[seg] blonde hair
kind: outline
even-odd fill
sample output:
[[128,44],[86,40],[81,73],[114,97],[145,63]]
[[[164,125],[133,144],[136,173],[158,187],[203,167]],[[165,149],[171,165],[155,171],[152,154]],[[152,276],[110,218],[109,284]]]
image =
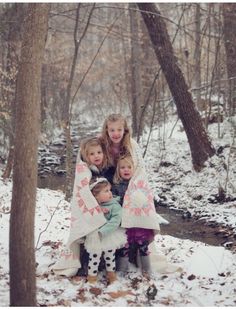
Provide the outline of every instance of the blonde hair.
[[84,161],[89,164],[91,164],[88,157],[89,149],[92,147],[100,146],[102,150],[103,154],[103,160],[102,164],[101,169],[106,168],[108,165],[107,157],[106,155],[106,151],[104,150],[104,146],[101,139],[97,137],[91,137],[93,138],[88,138],[84,140],[81,142],[80,151],[81,156],[83,161]]
[[114,158],[113,158],[111,153],[112,143],[110,138],[108,134],[108,126],[109,122],[114,122],[121,121],[124,127],[124,134],[122,140],[121,139],[120,155],[131,154],[132,147],[131,144],[131,130],[129,126],[128,125],[126,118],[124,117],[120,114],[111,114],[105,119],[102,130],[102,137],[103,141],[106,151],[108,162],[108,164],[113,166],[115,165]]
[[[109,185],[110,185],[109,181],[108,180],[104,180],[99,182],[91,189],[91,191],[95,198],[96,198],[96,197],[101,191],[101,190],[105,188]],[[90,182],[90,185],[96,182],[97,180],[96,178],[92,178]]]
[[116,170],[114,175],[113,182],[116,184],[120,183],[122,180],[121,176],[120,175],[120,169],[121,161],[124,161],[132,165],[134,169],[134,163],[132,157],[129,155],[123,155],[125,156],[121,156],[118,160]]

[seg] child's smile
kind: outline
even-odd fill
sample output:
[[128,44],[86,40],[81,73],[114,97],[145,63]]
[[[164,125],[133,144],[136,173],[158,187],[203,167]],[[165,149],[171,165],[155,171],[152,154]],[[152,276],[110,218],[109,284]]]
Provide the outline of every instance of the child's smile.
[[121,141],[123,137],[124,133],[124,126],[122,122],[121,121],[117,121],[115,122],[109,122],[107,128],[108,134],[111,140],[114,144],[119,144]]

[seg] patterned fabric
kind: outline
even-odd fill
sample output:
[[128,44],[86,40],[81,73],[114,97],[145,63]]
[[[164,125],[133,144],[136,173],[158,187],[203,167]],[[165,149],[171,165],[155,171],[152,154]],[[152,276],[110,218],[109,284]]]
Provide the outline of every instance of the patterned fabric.
[[[95,276],[96,276],[98,271],[98,267],[100,263],[101,255],[96,254],[98,253],[88,252],[89,256],[88,271],[88,275]],[[110,249],[110,250],[105,251],[103,252],[104,256],[104,260],[106,265],[106,270],[109,271],[114,272],[115,270],[115,250]]]
[[80,153],[78,156],[78,160],[76,164],[75,178],[74,182],[73,193],[71,204],[71,224],[69,238],[65,249],[61,255],[61,259],[54,265],[53,269],[56,274],[71,276],[75,275],[78,269],[81,265],[80,260],[80,249],[79,251],[80,243],[84,243],[84,237],[90,233],[96,230],[105,224],[106,220],[102,211],[101,212],[101,208],[92,194],[89,188],[89,182],[92,176],[92,174],[87,165],[80,158]]
[[132,177],[130,181],[124,197],[122,215],[122,221],[121,226],[126,228],[139,227],[137,228],[153,229],[159,231],[160,229],[158,216],[156,212],[154,202],[154,198],[151,190],[147,181],[145,173],[143,169],[139,168],[135,172],[134,176]]
[[[84,242],[85,236],[94,231],[106,223],[106,220],[102,211],[96,200],[89,189],[89,182],[92,176],[92,174],[86,163],[83,162],[80,157],[80,153],[78,153],[75,176],[72,200],[71,203],[71,225],[69,237],[66,247],[61,256],[61,259],[54,265],[53,269],[56,274],[71,276],[75,275],[81,266],[80,259],[80,244]],[[132,138],[131,142],[132,148],[132,156],[135,169],[135,173],[130,182],[124,198],[124,203],[122,213],[122,221],[121,226],[125,228],[138,227],[159,230],[158,220],[153,201],[153,197],[149,188],[144,166],[144,162],[138,145]]]

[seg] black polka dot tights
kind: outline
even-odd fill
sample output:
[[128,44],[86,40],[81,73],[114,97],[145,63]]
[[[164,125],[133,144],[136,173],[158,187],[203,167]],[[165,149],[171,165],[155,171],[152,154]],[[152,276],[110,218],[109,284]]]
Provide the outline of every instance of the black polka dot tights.
[[[101,256],[95,253],[89,252],[88,251],[89,255],[88,271],[88,275],[92,276],[96,276],[98,271],[98,268]],[[111,249],[107,251],[104,251],[104,258],[106,266],[106,270],[114,272],[115,270],[115,249]]]

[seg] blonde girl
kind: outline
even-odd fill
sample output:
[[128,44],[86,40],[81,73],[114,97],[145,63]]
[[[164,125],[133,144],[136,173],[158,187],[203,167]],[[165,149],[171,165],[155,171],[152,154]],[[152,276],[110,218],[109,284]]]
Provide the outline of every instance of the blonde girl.
[[135,169],[139,165],[144,165],[139,147],[137,143],[131,138],[131,130],[128,125],[126,118],[119,114],[111,114],[105,119],[102,130],[102,136],[103,142],[106,150],[108,161],[109,166],[116,166],[119,157],[122,155],[130,154],[134,161]]
[[82,141],[81,144],[80,151],[81,159],[88,164],[88,166],[92,173],[92,176],[102,176],[108,179],[108,180],[111,184],[113,181],[113,177],[115,172],[115,168],[113,167],[109,167],[105,149],[103,144],[101,138],[97,137],[91,137],[93,138],[88,138]]
[[[137,256],[139,256],[139,263],[143,274],[146,275],[151,272],[151,268],[149,256],[148,246],[154,238],[154,230],[151,228],[142,228],[133,226],[135,227],[127,228],[126,230],[128,241],[125,247],[119,250],[117,254],[117,269],[124,272],[128,270],[128,263],[129,261],[133,263],[138,266],[137,260]],[[129,154],[124,156],[122,156],[118,159],[117,166],[114,178],[114,184],[112,190],[113,194],[119,196],[121,200],[120,203],[123,204],[124,197],[127,189],[129,185],[130,180],[133,176],[134,172],[134,166],[132,158]]]
[[89,166],[94,165],[101,171],[102,170],[107,168],[108,162],[106,157],[104,154],[104,148],[101,140],[97,137],[91,137],[93,138],[88,138],[84,140],[81,142],[80,151],[81,156],[82,160],[86,162]]

